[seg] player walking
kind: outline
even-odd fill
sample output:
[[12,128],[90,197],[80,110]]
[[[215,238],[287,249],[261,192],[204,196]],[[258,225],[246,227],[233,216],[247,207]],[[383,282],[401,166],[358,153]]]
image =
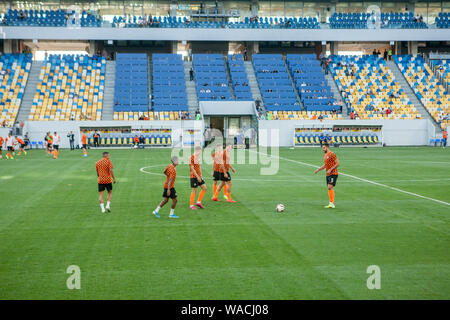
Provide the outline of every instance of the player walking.
[[[216,146],[216,150],[212,155],[213,160],[213,164],[212,168],[213,170],[212,174],[213,178],[213,199],[214,197],[215,192],[216,193],[221,174],[222,169],[221,168],[221,164],[223,164],[223,148],[222,144],[220,144]],[[224,198],[227,199],[226,192],[227,194],[227,187],[225,184],[223,187],[224,194]]]
[[110,206],[112,195],[112,181],[115,185],[116,181],[114,174],[112,160],[111,162],[109,152],[103,152],[103,158],[96,162],[96,169],[98,178],[98,182],[99,200],[102,213],[105,213],[104,198],[104,194],[105,188],[108,193],[107,200],[106,211],[111,212]]
[[53,148],[53,137],[49,131],[46,138],[47,144],[47,152],[48,154],[52,154]]
[[228,143],[225,150],[223,152],[223,160],[220,166],[220,178],[221,182],[214,195],[212,199],[214,201],[218,201],[218,195],[222,188],[226,186],[226,192],[227,202],[234,203],[237,202],[231,198],[231,187],[232,185],[231,180],[231,176],[229,172],[230,168],[234,174],[237,171],[232,167],[231,162],[230,152],[232,147],[232,143]]
[[59,150],[60,136],[56,133],[58,132],[54,132],[53,139],[53,158],[56,160],[59,154]]
[[170,197],[172,200],[172,204],[170,213],[169,218],[180,218],[175,215],[174,211],[177,203],[177,194],[174,186],[176,178],[176,167],[179,161],[178,157],[174,156],[171,159],[171,163],[165,168],[164,173],[166,176],[166,180],[164,184],[163,199],[161,203],[158,206],[152,213],[158,218],[160,218],[159,211],[168,201]]
[[322,149],[325,154],[324,157],[324,165],[314,171],[315,174],[324,169],[326,169],[326,181],[328,189],[329,200],[329,204],[324,208],[335,208],[334,200],[335,196],[334,188],[336,184],[336,181],[338,177],[338,173],[337,168],[340,164],[335,154],[336,153],[331,152],[328,142],[322,145]]
[[[200,164],[200,155],[202,150],[200,146],[196,146],[195,149],[194,154],[191,155],[189,167],[190,169],[190,181],[192,189],[190,199],[190,210],[197,210],[197,207],[204,209],[204,207],[201,202],[207,190],[205,182],[202,177],[202,174]],[[197,187],[202,187],[197,201],[194,205],[196,195]]]

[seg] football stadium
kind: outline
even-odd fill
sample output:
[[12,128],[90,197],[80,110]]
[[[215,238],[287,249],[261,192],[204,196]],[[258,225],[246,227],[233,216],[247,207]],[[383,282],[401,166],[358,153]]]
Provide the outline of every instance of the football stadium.
[[[0,2],[0,244],[0,300],[449,300],[450,294],[450,153],[447,140],[450,127],[450,2],[433,0],[368,1],[348,0],[301,1],[83,0],[7,0]],[[232,314],[278,318],[269,305],[255,304],[248,308],[197,309],[191,304],[176,310],[178,316]]]

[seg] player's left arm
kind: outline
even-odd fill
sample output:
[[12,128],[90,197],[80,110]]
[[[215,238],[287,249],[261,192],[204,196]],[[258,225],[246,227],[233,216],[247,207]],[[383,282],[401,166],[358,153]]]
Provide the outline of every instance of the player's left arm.
[[233,173],[236,173],[236,171],[232,165],[231,164],[229,165],[231,170],[232,170]]
[[111,177],[113,178],[113,182],[114,184],[116,183],[116,179],[114,174],[113,167],[112,163],[111,162],[110,171]]

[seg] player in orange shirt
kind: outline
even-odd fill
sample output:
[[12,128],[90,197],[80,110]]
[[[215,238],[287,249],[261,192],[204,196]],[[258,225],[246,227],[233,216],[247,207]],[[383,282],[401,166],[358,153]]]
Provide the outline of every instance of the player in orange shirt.
[[[192,189],[190,199],[190,210],[197,210],[197,207],[204,209],[204,207],[201,202],[207,190],[205,182],[202,177],[200,163],[201,146],[195,147],[195,152],[191,156],[189,165],[190,171],[190,181]],[[194,206],[196,194],[197,187],[202,187],[197,201]]]
[[223,152],[223,160],[220,166],[220,173],[221,171],[220,178],[221,182],[214,195],[212,199],[214,201],[218,201],[218,195],[223,187],[227,185],[226,190],[227,202],[235,203],[236,201],[231,198],[231,176],[229,172],[230,168],[234,174],[236,171],[231,164],[230,152],[232,147],[232,143],[228,143],[225,150]]
[[82,148],[84,156],[85,158],[87,155],[87,137],[85,133],[83,133],[82,136]]
[[4,141],[3,137],[0,136],[0,159],[2,159],[2,150]]
[[174,156],[171,159],[171,163],[165,168],[164,173],[166,176],[166,180],[164,184],[164,190],[162,195],[163,199],[161,203],[158,206],[153,212],[156,218],[160,218],[159,211],[168,201],[170,197],[172,200],[172,204],[170,213],[169,218],[180,218],[175,215],[174,211],[177,203],[177,194],[174,186],[176,178],[176,166],[178,165],[179,161],[178,157]]
[[[105,213],[106,211],[111,212],[110,206],[112,195],[112,181],[115,185],[116,181],[115,176],[113,170],[113,165],[108,152],[103,152],[103,158],[96,162],[96,169],[98,178],[98,182],[99,200],[102,213]],[[108,192],[106,210],[105,212],[104,199],[104,194],[105,188]]]
[[25,145],[26,145],[24,141],[19,137],[16,136],[15,138],[16,140],[20,145],[18,155],[20,156],[23,151],[24,155],[26,155],[27,154],[25,150],[24,149]]
[[[221,164],[223,164],[223,148],[222,144],[218,144],[216,147],[216,151],[212,154],[213,162],[213,167],[212,165],[213,173],[212,172],[213,180],[213,195],[216,193],[217,189],[218,181],[220,181],[221,171],[222,171]],[[225,184],[223,188],[224,194],[224,196],[226,199],[227,187]]]
[[338,173],[337,168],[340,164],[335,154],[336,153],[331,152],[328,142],[322,144],[322,149],[325,154],[324,157],[324,165],[314,171],[315,174],[324,169],[326,169],[326,180],[328,189],[329,201],[330,201],[328,206],[325,206],[325,208],[335,208],[334,200],[335,196],[334,188],[336,184],[336,181],[338,177]]

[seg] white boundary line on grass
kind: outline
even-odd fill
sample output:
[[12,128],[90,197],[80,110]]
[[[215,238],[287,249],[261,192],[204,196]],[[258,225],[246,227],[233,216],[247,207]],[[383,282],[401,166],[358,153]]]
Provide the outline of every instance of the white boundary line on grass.
[[[418,194],[387,185],[373,181],[347,174],[341,172],[340,175],[346,176],[351,178],[371,184],[386,188],[403,193],[415,196],[421,198],[436,202],[442,204],[449,206],[450,206],[450,203],[440,200]],[[317,169],[319,166],[314,165],[300,161],[290,159],[277,156],[270,155],[266,153],[261,153],[260,151],[256,151],[250,150],[251,152],[255,152],[260,154],[274,158],[279,158],[277,159],[288,161]]]

